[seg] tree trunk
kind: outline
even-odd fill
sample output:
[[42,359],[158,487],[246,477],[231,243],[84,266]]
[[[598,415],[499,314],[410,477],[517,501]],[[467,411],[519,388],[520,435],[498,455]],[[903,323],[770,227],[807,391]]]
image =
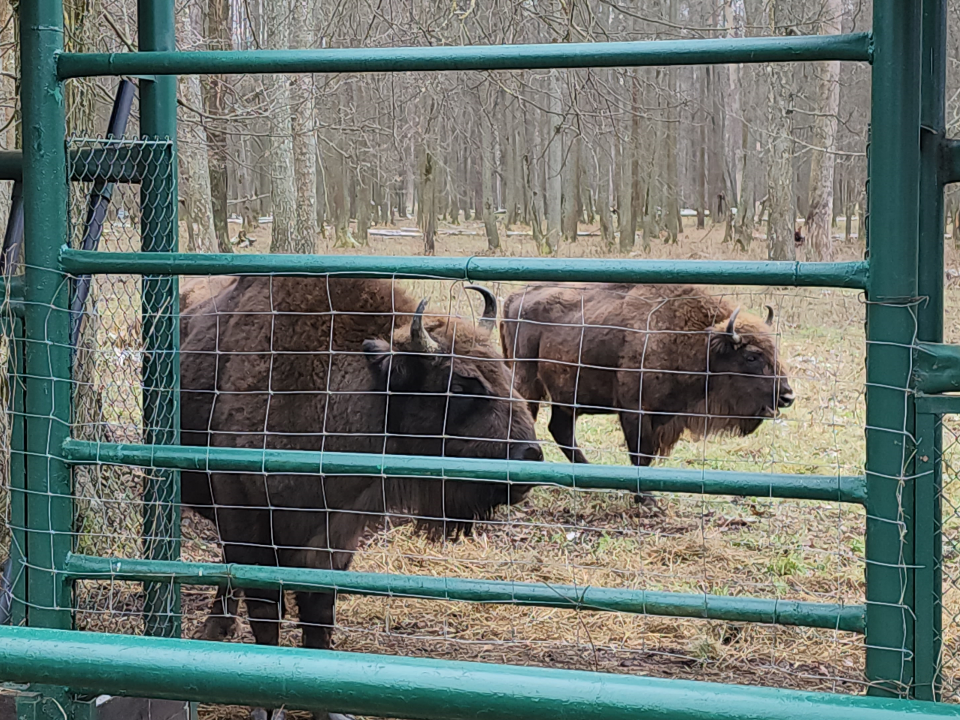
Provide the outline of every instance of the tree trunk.
[[480,109],[479,121],[481,125],[481,158],[483,221],[489,251],[494,251],[500,248],[500,239],[495,216],[494,183],[494,175],[495,155],[493,125],[496,109],[496,105],[492,102],[488,102],[487,107]]
[[[707,176],[707,120],[703,115],[702,110],[697,110],[695,115],[698,132],[698,140],[695,152],[696,164],[695,174],[696,190],[696,230],[704,230],[707,204],[706,194]],[[699,80],[700,107],[706,107],[706,73],[704,68],[698,68]]]
[[[314,123],[315,115],[313,77],[305,73],[293,77],[292,86],[293,111],[291,115],[291,129],[293,136],[293,150],[295,189],[295,218],[294,233],[298,253],[316,253],[318,227],[317,216],[317,153]],[[315,10],[313,0],[293,0],[292,7],[290,42],[292,47],[297,49],[312,48],[315,44],[312,28],[314,23]]]
[[[207,139],[208,169],[214,227],[219,252],[232,252],[229,235],[228,178],[227,161],[228,155],[226,122],[223,118],[227,111],[225,95],[228,81],[226,75],[206,75],[201,78],[203,90],[204,107],[207,117],[205,123]],[[205,21],[205,36],[210,50],[233,50],[230,29],[231,12],[229,0],[208,0]]]
[[[270,176],[272,220],[270,253],[301,253],[310,251],[310,245],[297,236],[295,225],[296,220],[295,203],[296,194],[293,149],[290,84],[287,75],[263,75],[263,82],[269,105],[270,134],[268,171]],[[269,48],[283,49],[288,47],[290,35],[289,26],[291,11],[290,0],[273,0],[265,4],[264,33],[264,45]]]
[[418,223],[424,235],[425,255],[435,255],[436,215],[436,171],[434,157],[425,147],[422,152],[422,158],[420,164],[420,200],[418,204]]
[[[837,136],[840,95],[840,61],[830,61],[819,64],[821,74],[813,143],[817,147],[812,152],[810,175],[810,207],[806,217],[807,245],[814,259],[827,262],[833,257],[832,228],[834,192],[834,178],[836,158],[832,152]],[[827,35],[839,34],[842,14],[842,0],[825,0],[822,9],[821,33]]]
[[599,218],[601,241],[606,249],[612,250],[615,242],[611,205],[610,180],[612,164],[611,149],[609,141],[605,138],[599,138],[597,153],[598,165],[597,194],[596,204]]
[[[722,103],[723,141],[724,145],[723,168],[726,201],[729,207],[738,204],[741,181],[736,172],[741,168],[743,111],[741,75],[743,71],[742,65],[734,64],[727,66],[720,71],[726,78],[726,86],[723,93]],[[720,16],[721,26],[727,37],[740,38],[744,37],[745,17],[744,0],[722,0],[723,4]]]
[[750,145],[751,139],[748,125],[744,124],[743,128],[744,138],[744,150],[742,158],[742,177],[740,198],[734,223],[733,234],[733,241],[738,249],[745,252],[749,250],[753,239],[755,206],[755,198],[754,183],[750,180],[753,170],[756,152]]
[[563,182],[561,202],[562,212],[562,228],[563,238],[569,243],[577,242],[578,221],[580,210],[579,196],[580,178],[579,144],[573,132],[566,132],[568,144],[562,171]]
[[768,82],[768,105],[767,109],[769,142],[767,148],[768,218],[767,232],[769,260],[795,260],[796,248],[794,239],[795,227],[791,130],[788,112],[790,99],[790,81],[784,68],[776,64],[765,66]]
[[[184,107],[179,108],[178,137],[178,150],[180,193],[184,201],[185,217],[189,252],[215,253],[218,249],[212,209],[207,133],[203,120],[194,110],[203,108],[202,90],[199,75],[180,76],[178,85],[179,95]],[[192,37],[194,28],[202,28],[199,16],[200,7],[194,4],[178,15],[178,31],[182,37]]]
[[541,254],[554,254],[558,250],[561,236],[562,170],[563,159],[562,136],[562,114],[560,76],[558,70],[551,70],[549,76],[546,122],[547,131],[544,139],[547,144],[546,162],[546,220],[547,228]]
[[[189,110],[181,109],[181,121],[178,125],[178,152],[180,175],[180,193],[185,198],[186,219],[191,252],[214,253],[218,251],[218,239],[215,231],[211,197],[210,172],[208,163],[207,134],[201,119]],[[179,80],[181,98],[188,107],[202,107],[202,95],[199,75],[184,75]],[[197,226],[196,235],[193,231],[194,222]]]

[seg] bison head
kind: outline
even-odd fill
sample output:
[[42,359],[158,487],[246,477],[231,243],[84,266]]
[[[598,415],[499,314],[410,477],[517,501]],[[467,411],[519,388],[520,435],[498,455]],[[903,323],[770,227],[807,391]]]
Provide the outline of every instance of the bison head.
[[768,314],[765,322],[755,317],[739,317],[739,307],[724,321],[714,326],[710,333],[706,406],[706,414],[713,431],[731,431],[744,436],[756,430],[764,419],[775,417],[780,409],[788,407],[794,403],[794,395],[778,359],[773,330],[773,309],[767,305]]
[[[373,377],[375,389],[385,393],[389,453],[522,460],[542,460],[543,456],[536,438],[534,423],[525,401],[514,394],[506,364],[489,337],[489,322],[496,316],[496,299],[483,288],[487,308],[479,323],[456,317],[424,318],[426,299],[420,302],[408,325],[401,325],[394,330],[392,343],[380,338],[366,340],[363,345]],[[512,487],[502,483],[476,482],[456,482],[443,490],[435,480],[432,489],[424,490],[435,495],[420,504],[431,506],[446,520],[455,521],[446,530],[456,532],[466,529],[464,522],[488,515],[496,505],[516,502],[526,494],[528,487]]]

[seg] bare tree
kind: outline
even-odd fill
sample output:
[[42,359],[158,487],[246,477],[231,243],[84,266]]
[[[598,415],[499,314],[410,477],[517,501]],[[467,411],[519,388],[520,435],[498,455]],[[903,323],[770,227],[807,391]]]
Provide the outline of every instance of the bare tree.
[[[270,251],[276,253],[293,253],[308,252],[312,245],[295,234],[295,189],[290,87],[287,76],[270,74],[265,76],[263,82],[267,101],[270,105],[270,135],[268,164],[271,190],[272,222]],[[265,4],[264,25],[264,43],[267,47],[288,48],[290,38],[291,6],[290,0],[272,0]]]
[[[767,227],[768,257],[772,260],[795,260],[796,250],[794,239],[795,223],[793,169],[793,139],[791,133],[791,85],[787,70],[783,64],[777,63],[765,66],[767,82],[767,144],[768,220]],[[775,32],[782,30],[782,26],[778,24],[780,0],[773,0],[768,8],[768,16],[771,29]]]
[[[832,151],[836,142],[840,96],[840,61],[819,63],[820,83],[814,134],[814,148],[812,156],[810,174],[810,206],[806,219],[807,243],[814,258],[818,260],[828,260],[833,257],[832,228],[832,213],[834,202],[834,180],[836,157]],[[824,0],[821,30],[822,34],[837,34],[841,33],[842,0]]]

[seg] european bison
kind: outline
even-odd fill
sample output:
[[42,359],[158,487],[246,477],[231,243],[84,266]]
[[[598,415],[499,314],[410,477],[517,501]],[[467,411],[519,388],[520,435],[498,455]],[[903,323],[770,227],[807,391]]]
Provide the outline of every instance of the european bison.
[[[587,462],[575,441],[575,419],[580,414],[618,414],[633,465],[648,465],[658,456],[667,456],[686,429],[700,436],[728,431],[745,436],[758,428],[762,421],[793,403],[794,396],[778,359],[771,327],[773,314],[771,307],[766,322],[746,315],[695,286],[614,284],[595,286],[530,286],[507,297],[500,333],[504,356],[514,360],[515,389],[530,401],[531,414],[536,418],[541,400],[551,399],[550,432],[571,462]],[[645,495],[637,500],[653,501]]]
[[[223,447],[456,456],[529,460],[543,459],[526,403],[514,395],[506,364],[488,335],[496,313],[496,299],[482,288],[487,306],[480,324],[455,317],[424,317],[425,300],[418,303],[391,281],[316,277],[245,277],[221,283],[219,294],[184,308],[181,324],[181,427],[183,444]],[[347,569],[364,528],[391,512],[415,516],[426,531],[451,535],[468,530],[474,520],[489,517],[496,507],[521,500],[529,488],[500,483],[419,478],[182,472],[182,501],[217,523],[227,563]],[[304,647],[329,648],[334,617],[335,594],[298,592],[297,599]],[[279,591],[242,588],[256,642],[277,645],[283,600]],[[226,624],[207,628],[207,636],[217,636],[230,626]],[[196,290],[195,283],[185,285],[185,294]]]

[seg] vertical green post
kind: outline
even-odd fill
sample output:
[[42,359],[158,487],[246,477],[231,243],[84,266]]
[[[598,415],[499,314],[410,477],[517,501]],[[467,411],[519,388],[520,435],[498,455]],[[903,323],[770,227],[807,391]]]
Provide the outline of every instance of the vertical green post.
[[874,695],[905,695],[913,683],[912,544],[914,518],[913,505],[915,402],[910,388],[912,352],[917,325],[920,133],[920,74],[921,4],[915,0],[874,0],[874,45],[872,84],[872,112],[869,261],[870,267],[867,313],[867,382],[866,477],[868,491],[866,529],[866,675]]
[[[24,258],[25,262],[24,358],[25,506],[26,615],[25,622],[32,626],[61,629],[72,628],[72,584],[59,574],[72,547],[73,514],[72,476],[68,465],[60,458],[60,448],[70,433],[71,413],[69,283],[59,267],[59,250],[67,237],[68,182],[66,174],[64,89],[56,74],[56,57],[63,49],[63,0],[32,0],[20,5],[22,143],[23,149]],[[73,714],[69,695],[65,688],[38,687],[37,717],[50,718]]]
[[25,289],[26,447],[28,598],[28,623],[33,626],[68,629],[72,626],[70,585],[57,574],[70,550],[73,515],[71,472],[60,458],[60,447],[70,434],[70,374],[68,281],[59,268],[59,250],[67,237],[67,186],[65,148],[66,125],[63,87],[56,77],[56,55],[63,50],[63,10],[61,0],[34,0],[20,5],[22,104]]
[[[918,340],[938,343],[943,341],[944,235],[944,193],[939,174],[940,151],[945,135],[946,34],[947,27],[946,0],[923,0],[922,15],[920,150],[920,188],[918,293],[925,300],[918,308]],[[914,697],[927,700],[937,700],[937,678],[941,647],[942,610],[941,533],[941,415],[918,413],[916,426],[917,460],[914,502],[915,507],[914,566],[915,662]]]
[[[142,323],[145,351],[143,371],[143,408],[144,442],[148,444],[177,444],[179,440],[179,364],[178,281],[176,277],[144,276],[142,286]],[[151,171],[141,186],[141,247],[144,252],[176,251],[178,244],[176,162],[176,76],[158,76],[140,80],[140,130],[145,140],[169,141],[169,145],[145,146],[144,153]],[[147,478],[144,496],[144,554],[149,559],[178,560],[180,555],[179,472],[170,470],[153,470]],[[139,47],[140,51],[175,50],[175,13],[173,0],[138,0]],[[145,631],[148,635],[180,637],[180,587],[167,583],[155,583],[146,586]]]

